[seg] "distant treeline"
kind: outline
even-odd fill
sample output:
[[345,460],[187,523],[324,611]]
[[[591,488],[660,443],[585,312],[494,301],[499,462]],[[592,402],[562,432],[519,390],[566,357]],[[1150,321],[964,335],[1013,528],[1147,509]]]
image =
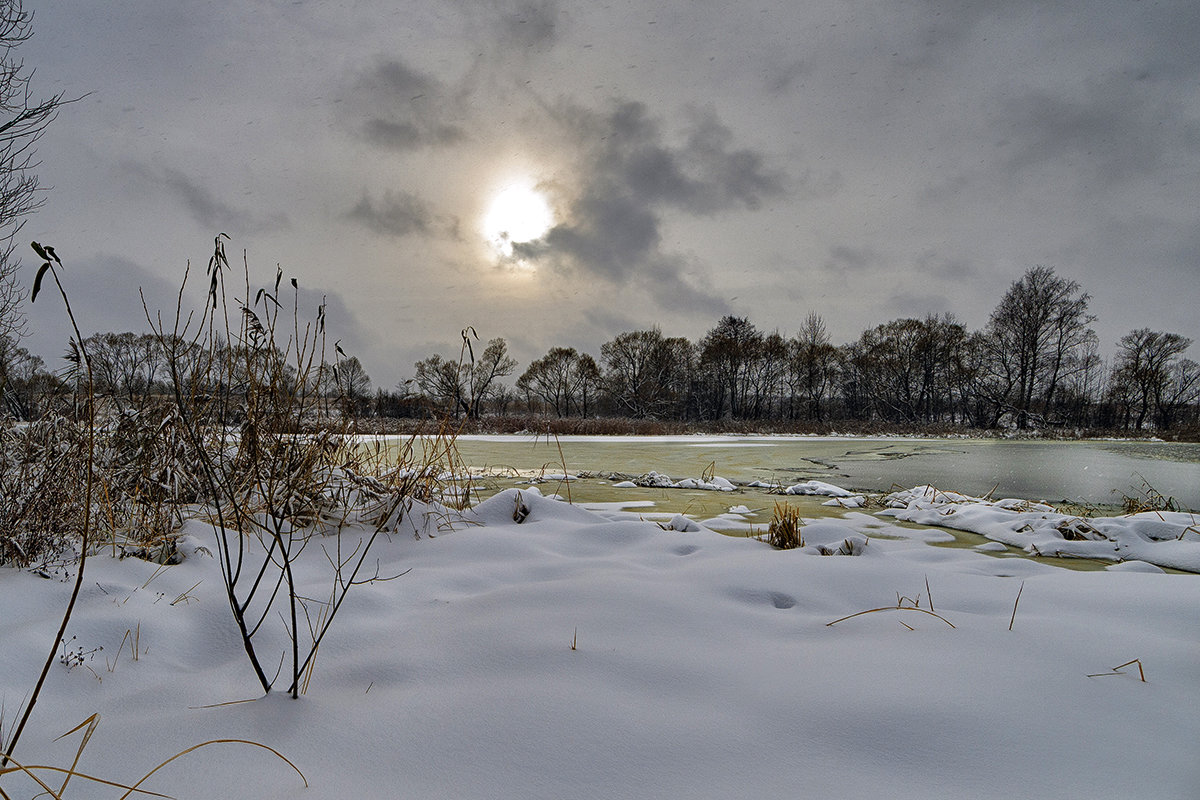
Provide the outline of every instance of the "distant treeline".
[[422,400],[440,413],[531,413],[558,418],[607,416],[705,423],[715,421],[851,421],[923,426],[946,424],[974,428],[1077,428],[1134,431],[1196,427],[1200,410],[1200,365],[1182,356],[1192,341],[1178,334],[1139,329],[1121,337],[1111,365],[1101,359],[1089,309],[1090,295],[1044,266],[1029,269],[1003,296],[983,330],[970,331],[950,314],[893,320],[867,330],[856,341],[838,346],[831,343],[822,317],[811,313],[792,338],[758,329],[747,317],[725,316],[698,341],[666,336],[657,328],[625,332],[600,346],[600,360],[571,348],[555,347],[526,367],[509,390],[494,379],[516,373],[502,339],[492,340],[479,362],[450,361],[437,355],[417,363],[414,384]]
[[[765,430],[786,422],[824,424],[834,421],[896,425],[992,428],[1163,431],[1200,427],[1200,364],[1183,356],[1192,341],[1182,335],[1142,328],[1122,336],[1110,364],[1100,358],[1088,293],[1040,265],[1010,285],[982,330],[970,331],[950,314],[893,320],[864,331],[855,342],[833,345],[820,315],[810,314],[793,337],[760,330],[747,317],[725,316],[698,341],[666,336],[657,328],[624,332],[600,346],[598,359],[569,347],[554,347],[519,374],[503,338],[492,339],[477,353],[470,328],[455,359],[434,355],[415,363],[415,377],[390,390],[375,389],[358,359],[342,354],[316,371],[331,414],[360,417],[471,417],[530,415],[557,419],[609,417],[707,424],[715,422],[761,423]],[[150,335],[104,333],[87,339],[97,391],[120,405],[136,407],[163,391],[169,371],[161,345]],[[24,420],[39,417],[72,397],[71,375],[51,375],[37,357],[0,340],[0,386],[6,411]],[[237,385],[206,387],[206,391],[237,393]]]

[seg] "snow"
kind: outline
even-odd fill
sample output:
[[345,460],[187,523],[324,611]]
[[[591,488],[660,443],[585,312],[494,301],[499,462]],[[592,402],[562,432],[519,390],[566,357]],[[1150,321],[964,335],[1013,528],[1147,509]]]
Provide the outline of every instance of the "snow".
[[[277,692],[262,698],[231,621],[208,528],[189,522],[183,563],[169,567],[92,555],[67,639],[85,653],[74,667],[56,663],[15,756],[25,762],[70,766],[81,735],[58,738],[95,712],[101,721],[80,759],[79,771],[132,784],[168,757],[206,740],[242,738],[273,747],[299,767],[309,784],[268,751],[245,744],[216,744],[182,756],[142,785],[179,798],[616,798],[971,797],[1195,798],[1200,787],[1197,642],[1200,576],[1155,573],[1150,561],[1163,546],[1190,562],[1200,536],[1169,537],[1183,520],[1164,514],[1088,521],[1105,539],[1055,540],[1058,546],[1091,546],[1139,556],[1116,571],[1077,572],[1048,561],[930,545],[952,535],[857,511],[804,525],[806,548],[780,552],[755,539],[723,536],[682,515],[661,526],[613,504],[589,511],[526,489],[503,491],[462,515],[418,507],[405,519],[412,527],[375,544],[380,574],[405,576],[354,588],[322,647],[308,692],[295,702]],[[29,692],[69,593],[70,582],[0,569],[0,680],[5,732]],[[1042,508],[918,490],[892,498],[894,517],[968,526],[997,541],[1050,542],[1058,520]],[[312,547],[296,565],[300,586],[319,593],[323,556]],[[66,797],[121,796],[76,776]],[[14,798],[37,793],[17,776],[5,775],[0,784]],[[848,542],[857,555],[824,557]]]
[[1162,567],[1200,573],[1200,515],[1186,512],[1152,511],[1117,517],[1080,517],[1058,512],[1049,505],[1017,499],[989,500],[938,490],[930,486],[921,486],[888,495],[883,501],[891,507],[881,512],[911,523],[940,526],[971,532],[1036,555],[1087,558],[1114,561],[1142,561]]
[[837,498],[847,498],[852,497],[854,493],[832,484],[816,480],[810,480],[805,482],[792,485],[784,489],[784,494],[793,495],[810,495],[825,496]]
[[737,488],[731,481],[719,476],[713,476],[707,479],[703,478],[687,478],[675,481],[669,476],[652,470],[631,481],[624,481],[614,484],[614,488],[632,488],[636,487],[651,488],[668,488],[731,492]]

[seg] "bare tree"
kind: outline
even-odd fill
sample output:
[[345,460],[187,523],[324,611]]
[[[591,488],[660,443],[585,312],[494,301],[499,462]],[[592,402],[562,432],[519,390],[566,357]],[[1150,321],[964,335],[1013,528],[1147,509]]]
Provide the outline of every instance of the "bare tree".
[[1179,358],[1190,345],[1191,340],[1178,334],[1159,332],[1144,328],[1129,332],[1119,342],[1113,380],[1114,385],[1125,388],[1125,396],[1131,401],[1126,409],[1125,420],[1127,425],[1133,405],[1137,408],[1134,429],[1141,429],[1149,412],[1156,412],[1160,427],[1169,426],[1172,406],[1192,396],[1196,379],[1194,364],[1189,361],[1180,362]]
[[800,330],[790,342],[792,354],[789,376],[789,383],[793,396],[798,395],[804,402],[803,414],[806,418],[820,420],[823,413],[822,402],[834,383],[838,373],[839,351],[830,341],[825,323],[819,314],[810,311]]
[[990,390],[996,405],[1015,414],[1017,428],[1026,428],[1039,407],[1044,415],[1048,411],[1063,378],[1081,366],[1080,355],[1095,336],[1088,326],[1096,317],[1087,313],[1091,295],[1083,293],[1077,283],[1056,276],[1052,268],[1039,265],[1026,271],[1021,279],[1013,283],[991,315],[988,328],[992,357],[992,378]]
[[168,372],[165,361],[165,355],[156,338],[148,334],[136,334],[132,332],[116,333],[95,333],[84,341],[91,357],[95,392],[99,395],[109,396],[122,408],[124,399],[136,407],[142,405],[152,393],[158,381],[166,378]]
[[516,370],[517,362],[507,353],[507,344],[504,338],[494,338],[489,340],[481,357],[470,366],[468,385],[470,391],[468,415],[477,419],[480,415],[483,403],[490,397],[503,391],[503,387],[496,380],[508,376]]
[[448,410],[453,410],[456,419],[461,411],[471,418],[478,418],[486,400],[503,390],[497,379],[513,374],[518,363],[508,355],[506,341],[502,338],[490,339],[478,360],[469,346],[468,332],[473,333],[473,329],[465,329],[464,335],[463,357],[457,362],[447,360],[437,354],[415,363],[416,375],[414,380],[425,395]]
[[686,391],[687,378],[692,365],[694,348],[685,338],[666,338],[658,328],[648,330],[624,332],[602,346],[601,354],[605,367],[604,374],[605,388],[616,408],[636,418],[658,418],[670,415]]
[[0,0],[0,340],[19,341],[24,332],[24,318],[20,310],[21,290],[17,278],[18,259],[15,249],[15,240],[27,216],[43,204],[36,172],[35,144],[65,101],[62,92],[36,101],[29,83],[33,73],[17,55],[17,48],[31,36],[32,13],[24,10],[21,0]]
[[334,373],[338,395],[342,403],[344,416],[352,419],[360,417],[366,411],[371,385],[371,379],[356,355],[339,359],[334,368]]
[[568,415],[574,389],[574,371],[580,356],[574,348],[560,347],[553,347],[542,357],[532,362],[517,380],[517,388],[527,395],[536,395],[560,418]]
[[751,379],[757,360],[761,354],[764,337],[748,318],[726,315],[699,343],[701,370],[710,378],[718,406],[713,416],[721,418],[727,406],[731,418],[745,417],[752,383]]
[[595,361],[590,355],[578,353],[574,348],[552,347],[543,358],[535,360],[517,380],[517,387],[527,398],[538,397],[560,418],[570,416],[573,406],[584,417],[588,416],[589,399],[595,392],[600,380],[600,373]]
[[415,363],[415,382],[422,393],[430,400],[442,406],[445,411],[453,412],[456,419],[462,409],[467,408],[465,379],[460,363],[445,359],[439,354],[435,354]]

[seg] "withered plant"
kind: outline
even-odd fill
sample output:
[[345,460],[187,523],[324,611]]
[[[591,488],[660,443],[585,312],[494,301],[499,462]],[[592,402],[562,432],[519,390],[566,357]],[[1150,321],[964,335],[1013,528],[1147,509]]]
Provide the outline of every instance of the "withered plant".
[[[174,424],[192,466],[197,493],[210,511],[227,599],[247,655],[263,690],[270,692],[282,675],[293,698],[305,687],[318,649],[352,585],[388,578],[363,569],[376,538],[399,522],[413,497],[429,497],[430,464],[411,465],[412,445],[394,452],[398,462],[374,476],[359,471],[370,459],[357,440],[353,420],[335,413],[345,402],[330,403],[322,387],[339,387],[338,362],[325,363],[325,305],[318,306],[314,320],[302,322],[297,281],[292,278],[289,308],[281,300],[282,271],[277,271],[273,286],[252,291],[245,257],[239,295],[232,300],[226,282],[231,270],[220,234],[207,270],[208,286],[202,310],[184,314],[185,274],[171,327],[146,312],[169,365]],[[328,588],[315,592],[297,581],[295,565],[313,545],[330,568]],[[261,653],[278,647],[283,650],[278,673],[270,677]]]
[[772,516],[765,538],[770,545],[778,549],[794,549],[804,547],[803,529],[803,521],[800,516],[799,509],[789,504],[776,502]]

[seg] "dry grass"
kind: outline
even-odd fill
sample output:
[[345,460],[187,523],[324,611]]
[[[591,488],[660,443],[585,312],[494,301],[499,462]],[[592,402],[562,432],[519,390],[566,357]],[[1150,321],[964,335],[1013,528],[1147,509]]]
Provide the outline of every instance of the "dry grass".
[[[241,739],[215,739],[199,743],[181,751],[161,762],[133,784],[125,784],[80,771],[78,765],[85,749],[99,726],[100,716],[97,712],[58,738],[62,739],[77,733],[82,735],[72,763],[69,767],[41,764],[23,764],[12,758],[7,759],[13,765],[0,768],[0,777],[23,775],[39,787],[42,795],[59,800],[65,797],[68,786],[73,778],[90,783],[123,791],[122,800],[135,795],[164,798],[169,796],[141,788],[146,781],[174,761],[192,752],[219,744],[237,744],[266,750],[282,761],[298,774],[307,789],[309,784],[302,771],[291,761],[273,748],[256,741]],[[62,778],[62,783],[56,788],[49,783],[53,776]],[[0,792],[0,796],[9,797],[8,792]]]
[[1113,668],[1109,672],[1090,674],[1086,676],[1090,678],[1095,677],[1102,677],[1120,675],[1126,674],[1121,671],[1126,667],[1132,666],[1136,664],[1138,668],[1140,681],[1144,683],[1147,682],[1142,663],[1139,659],[1134,659]]
[[773,514],[765,536],[765,541],[773,547],[783,550],[801,548],[805,546],[802,529],[804,524],[800,516],[799,509],[786,503],[777,503],[774,507]]
[[55,417],[20,427],[9,424],[0,429],[0,563],[30,568],[52,561],[75,545],[84,508],[83,497],[80,488],[85,483],[88,470],[86,426],[64,417]]
[[827,628],[844,621],[868,614],[890,611],[913,611],[925,614],[937,618],[953,628],[957,627],[943,616],[933,611],[912,606],[897,605],[870,609],[845,616],[826,624]]
[[1143,477],[1139,476],[1142,484],[1141,489],[1136,495],[1123,495],[1121,504],[1123,513],[1129,515],[1146,512],[1169,512],[1184,511],[1183,507],[1172,497],[1165,496],[1154,487]]
[[1010,618],[1010,623],[1008,627],[1008,631],[1012,631],[1014,626],[1017,609],[1024,585],[1024,581],[1022,581],[1015,599],[1012,614]]

